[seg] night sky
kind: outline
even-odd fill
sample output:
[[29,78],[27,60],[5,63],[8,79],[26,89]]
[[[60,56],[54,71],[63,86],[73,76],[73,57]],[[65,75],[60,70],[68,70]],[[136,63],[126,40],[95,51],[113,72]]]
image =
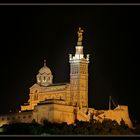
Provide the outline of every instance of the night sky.
[[139,112],[140,102],[140,63],[139,59],[140,55],[140,20],[139,22],[140,14],[140,6],[105,6],[101,5],[83,6],[49,6],[45,5],[39,6],[2,6],[1,4],[0,9],[0,75],[0,114],[6,113],[11,110],[16,111],[20,109],[20,105],[28,101],[29,88],[36,82],[36,75],[38,71],[43,65],[43,60],[46,59],[47,65],[51,70],[54,78],[54,83],[58,83],[69,82],[69,55],[70,53],[74,54],[77,40],[77,30],[80,25],[84,30],[84,38],[83,42],[84,50],[84,54],[90,54],[89,75],[89,106],[98,109],[108,109],[108,99],[110,94],[116,104],[124,105],[128,105],[131,119],[134,120],[140,121],[140,110]]

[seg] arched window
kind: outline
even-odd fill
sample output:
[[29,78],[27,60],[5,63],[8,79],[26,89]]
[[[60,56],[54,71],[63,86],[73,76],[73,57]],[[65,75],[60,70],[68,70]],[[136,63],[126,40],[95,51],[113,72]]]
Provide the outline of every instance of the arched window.
[[46,77],[44,75],[43,80],[43,82],[46,82]]
[[36,100],[36,95],[34,95],[34,100]]
[[34,100],[38,100],[38,95],[36,93],[34,96]]

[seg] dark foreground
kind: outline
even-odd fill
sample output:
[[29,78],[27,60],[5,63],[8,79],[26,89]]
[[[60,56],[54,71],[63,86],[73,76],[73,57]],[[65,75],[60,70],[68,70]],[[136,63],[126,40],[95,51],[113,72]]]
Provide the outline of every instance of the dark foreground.
[[124,122],[122,119],[120,126],[116,121],[108,120],[110,119],[105,119],[102,123],[98,121],[94,120],[92,120],[89,122],[76,121],[74,124],[68,125],[65,123],[60,124],[56,123],[51,123],[46,120],[45,119],[42,125],[37,123],[34,121],[31,123],[15,123],[7,125],[3,125],[0,129],[0,134],[3,135],[139,135],[140,133],[140,125],[135,126],[135,128],[134,129],[130,129]]

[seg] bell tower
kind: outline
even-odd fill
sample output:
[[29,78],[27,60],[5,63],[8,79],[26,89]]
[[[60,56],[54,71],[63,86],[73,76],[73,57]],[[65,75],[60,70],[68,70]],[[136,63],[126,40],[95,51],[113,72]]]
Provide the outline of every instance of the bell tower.
[[88,107],[88,68],[89,58],[89,54],[87,54],[86,58],[84,57],[83,50],[82,39],[83,41],[83,33],[84,31],[79,27],[78,33],[78,37],[77,46],[75,47],[76,51],[74,56],[71,55],[73,54],[69,54],[70,72],[70,78],[71,96],[71,103],[73,106],[77,106],[81,108],[84,107]]

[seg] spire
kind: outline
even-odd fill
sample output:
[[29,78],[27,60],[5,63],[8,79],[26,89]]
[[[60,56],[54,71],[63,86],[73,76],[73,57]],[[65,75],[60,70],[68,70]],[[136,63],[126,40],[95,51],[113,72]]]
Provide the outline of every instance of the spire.
[[84,30],[80,29],[82,28],[80,26],[79,29],[77,33],[78,33],[78,37],[77,46],[82,46],[83,34]]
[[44,59],[44,68],[46,65],[46,59]]

